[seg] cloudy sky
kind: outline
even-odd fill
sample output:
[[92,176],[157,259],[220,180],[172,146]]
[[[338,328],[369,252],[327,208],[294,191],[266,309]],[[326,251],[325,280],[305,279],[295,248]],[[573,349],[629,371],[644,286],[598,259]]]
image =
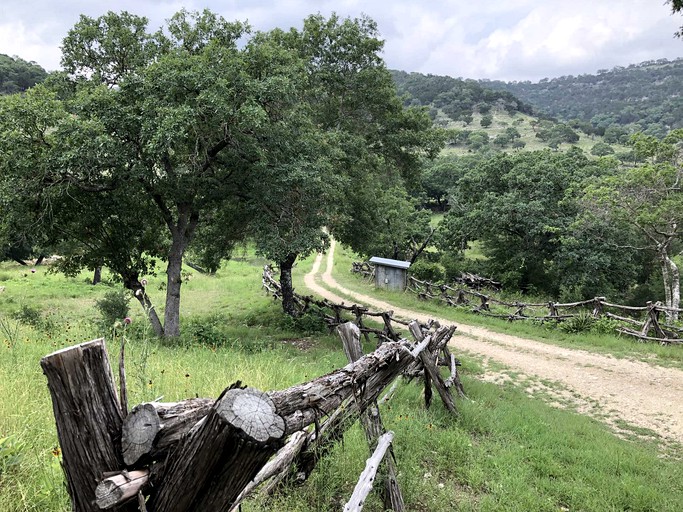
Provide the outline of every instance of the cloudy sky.
[[674,38],[673,34],[683,23],[683,16],[673,16],[665,0],[337,0],[203,0],[2,0],[0,4],[0,53],[19,56],[36,62],[49,70],[59,69],[61,40],[82,14],[96,17],[110,10],[125,11],[149,17],[151,28],[155,29],[180,8],[195,10],[207,7],[230,20],[248,20],[255,29],[300,27],[303,17],[318,12],[327,15],[332,12],[355,18],[363,13],[375,19],[385,43],[384,58],[390,68],[457,77],[536,81],[542,78],[587,73],[654,59],[683,57],[683,40]]

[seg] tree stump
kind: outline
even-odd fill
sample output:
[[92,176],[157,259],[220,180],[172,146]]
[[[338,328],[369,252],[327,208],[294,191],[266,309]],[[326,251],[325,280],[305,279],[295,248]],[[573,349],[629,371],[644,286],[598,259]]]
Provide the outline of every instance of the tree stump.
[[[58,436],[63,456],[63,464],[73,512],[93,512],[101,510],[95,503],[96,488],[104,473],[123,469],[123,461],[121,456],[120,435],[122,423],[121,411],[103,338],[54,352],[41,359],[40,364],[47,379],[52,401]],[[135,510],[129,507],[116,510]]]

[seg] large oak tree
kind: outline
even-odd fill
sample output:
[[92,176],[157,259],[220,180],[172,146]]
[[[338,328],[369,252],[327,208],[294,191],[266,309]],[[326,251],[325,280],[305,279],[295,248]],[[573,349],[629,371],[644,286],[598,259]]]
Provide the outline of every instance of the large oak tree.
[[[9,124],[20,120],[24,109],[33,109],[36,116],[46,118],[43,124],[20,123],[5,140],[24,140],[24,145],[3,144],[9,174],[42,186],[51,203],[75,207],[51,209],[50,225],[68,238],[87,241],[72,256],[73,266],[102,264],[104,253],[112,256],[103,262],[123,261],[127,264],[113,268],[139,299],[145,295],[139,276],[149,269],[149,258],[160,254],[167,263],[167,288],[163,323],[154,323],[159,335],[178,336],[182,259],[198,228],[224,203],[238,201],[236,191],[244,175],[260,160],[262,139],[292,96],[288,65],[277,65],[278,56],[260,52],[257,44],[238,44],[239,39],[248,37],[248,28],[240,23],[229,23],[210,12],[190,13],[183,10],[171,18],[162,32],[148,33],[146,19],[126,13],[109,13],[96,19],[83,16],[64,40],[62,64],[69,75],[58,91],[43,91],[44,102],[30,105],[32,94],[12,101],[19,104],[2,110]],[[117,227],[118,236],[113,236],[105,226]],[[99,233],[92,222],[101,220]]]

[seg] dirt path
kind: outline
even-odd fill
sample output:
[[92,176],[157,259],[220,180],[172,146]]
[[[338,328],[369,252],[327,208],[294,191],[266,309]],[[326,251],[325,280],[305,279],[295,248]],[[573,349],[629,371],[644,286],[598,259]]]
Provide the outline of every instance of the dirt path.
[[[457,332],[464,336],[454,337],[453,344],[459,352],[465,351],[482,357],[487,368],[485,380],[496,382],[512,380],[533,395],[542,395],[556,405],[574,407],[580,412],[589,414],[604,421],[623,434],[660,437],[669,442],[683,443],[683,370],[664,368],[639,361],[619,359],[586,351],[560,347],[491,331],[484,328],[457,323]],[[339,285],[331,275],[335,246],[334,240],[327,254],[327,268],[321,279],[326,285],[361,303],[383,310],[392,310],[399,318],[425,321],[432,318],[443,324],[453,324],[454,322],[399,308],[391,304],[349,290]],[[335,302],[348,301],[316,283],[323,255],[319,255],[310,273],[305,276],[305,285],[317,294]],[[489,368],[486,363],[491,361],[499,363],[510,369],[506,372]]]

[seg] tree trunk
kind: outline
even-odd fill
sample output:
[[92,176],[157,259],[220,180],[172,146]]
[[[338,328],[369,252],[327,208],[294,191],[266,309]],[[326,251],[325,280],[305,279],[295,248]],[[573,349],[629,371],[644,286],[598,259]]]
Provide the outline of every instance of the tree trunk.
[[44,254],[40,254],[36,260],[35,265],[36,266],[40,266],[44,260],[45,259],[45,255]]
[[180,297],[182,281],[182,260],[185,247],[181,241],[176,241],[175,237],[169,252],[167,270],[167,280],[166,299],[164,315],[164,336],[168,338],[180,336]]
[[147,315],[156,336],[160,337],[164,337],[164,328],[151,301],[137,275],[131,276],[123,276],[124,280],[124,287],[132,291],[134,296],[139,302]]
[[294,317],[298,316],[298,312],[296,308],[294,297],[294,291],[292,279],[292,269],[298,255],[296,254],[289,254],[283,261],[277,262],[280,269],[280,282],[282,298],[282,305],[284,312],[290,316]]
[[[678,268],[674,261],[669,256],[666,250],[660,250],[660,260],[665,292],[665,304],[667,308],[678,309],[680,305],[680,273]],[[677,321],[679,316],[677,311],[667,311],[666,315],[668,322]]]
[[96,285],[100,283],[101,281],[102,266],[97,266],[94,270],[92,282],[92,285]]
[[[103,473],[120,470],[124,467],[120,448],[120,431],[122,424],[122,415],[104,342],[100,339],[58,351],[42,358],[40,364],[47,379],[52,401],[58,436],[63,456],[63,465],[73,512],[94,512],[100,509],[95,503],[97,483],[101,480]],[[128,507],[115,510],[132,510]]]
[[182,281],[182,262],[185,251],[194,236],[194,232],[199,220],[198,213],[192,211],[192,204],[178,204],[178,219],[175,225],[170,218],[167,222],[171,233],[172,241],[168,256],[166,298],[164,316],[164,337],[171,338],[180,336],[180,297]]

